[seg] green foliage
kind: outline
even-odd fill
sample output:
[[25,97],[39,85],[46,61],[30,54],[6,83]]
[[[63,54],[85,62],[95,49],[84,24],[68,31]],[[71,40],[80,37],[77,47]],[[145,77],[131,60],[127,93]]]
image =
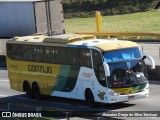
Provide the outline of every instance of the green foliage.
[[80,17],[93,17],[95,13],[95,11],[102,11],[100,12],[104,15],[111,15],[126,14],[138,12],[142,12],[146,11],[151,10],[154,8],[158,1],[156,0],[64,0],[64,8],[65,18]]
[[[142,12],[129,14],[121,15],[107,16],[103,16],[102,21],[103,21],[102,30],[105,32],[155,32],[159,33],[160,31],[160,23],[159,25],[160,19],[160,10],[151,10],[153,11]],[[95,17],[91,17],[93,18],[79,18],[65,19],[65,25],[66,33],[84,32],[96,32],[96,24]]]

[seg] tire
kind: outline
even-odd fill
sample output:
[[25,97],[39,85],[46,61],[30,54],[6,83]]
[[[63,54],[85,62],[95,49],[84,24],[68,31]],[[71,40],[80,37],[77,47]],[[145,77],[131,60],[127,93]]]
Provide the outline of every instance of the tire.
[[87,102],[89,106],[94,107],[98,106],[97,105],[97,104],[94,99],[94,96],[91,90],[87,90],[85,95],[86,101]]
[[26,83],[25,82],[24,87],[26,94],[26,96],[31,99],[35,98],[34,97],[33,91],[32,90],[29,84],[30,83]]
[[35,99],[40,100],[42,99],[42,94],[41,96],[40,90],[38,84],[34,84],[33,87],[33,91],[35,98]]

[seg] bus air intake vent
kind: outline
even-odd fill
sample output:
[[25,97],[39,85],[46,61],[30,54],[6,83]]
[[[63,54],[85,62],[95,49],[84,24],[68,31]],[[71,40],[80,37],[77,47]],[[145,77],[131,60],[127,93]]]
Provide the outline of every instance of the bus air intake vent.
[[56,43],[60,43],[65,44],[78,41],[82,41],[92,39],[94,40],[96,37],[92,35],[85,35],[71,34],[65,34],[61,35],[57,35],[45,38],[43,41],[43,42]]

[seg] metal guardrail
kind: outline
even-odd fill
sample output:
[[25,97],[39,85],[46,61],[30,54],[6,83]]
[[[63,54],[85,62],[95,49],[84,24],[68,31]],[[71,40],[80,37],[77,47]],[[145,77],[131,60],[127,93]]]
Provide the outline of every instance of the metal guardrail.
[[110,38],[110,36],[123,36],[124,40],[126,36],[136,36],[138,40],[139,38],[140,40],[140,36],[143,37],[151,37],[160,38],[160,33],[141,33],[137,32],[137,33],[123,32],[76,32],[76,34],[84,34],[89,35],[102,36],[106,36]]

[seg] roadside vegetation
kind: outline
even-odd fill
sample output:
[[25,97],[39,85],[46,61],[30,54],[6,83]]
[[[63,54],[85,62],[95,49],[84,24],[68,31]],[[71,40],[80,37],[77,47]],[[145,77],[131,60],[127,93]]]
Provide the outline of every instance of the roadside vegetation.
[[[130,14],[117,15],[103,16],[102,21],[103,21],[102,30],[105,32],[149,32],[160,33],[160,9],[156,10],[153,10],[145,12],[134,13]],[[88,18],[79,18],[65,19],[65,25],[66,33],[84,32],[96,32],[96,24],[95,17],[90,17]]]
[[100,11],[104,16],[109,15],[114,15],[127,14],[139,12],[143,12],[152,10],[156,5],[158,2],[158,0],[63,0],[64,5],[63,6],[64,8],[65,18],[82,17],[93,17],[95,12],[96,11]]

